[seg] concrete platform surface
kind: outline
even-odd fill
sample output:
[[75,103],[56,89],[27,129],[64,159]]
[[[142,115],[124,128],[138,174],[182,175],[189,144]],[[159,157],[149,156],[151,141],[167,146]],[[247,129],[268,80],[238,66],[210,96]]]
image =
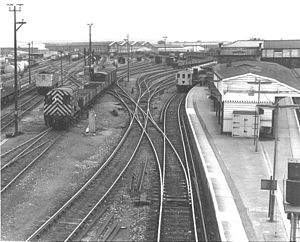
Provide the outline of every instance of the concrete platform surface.
[[[188,98],[192,100],[195,111],[204,126],[209,142],[217,157],[221,168],[232,193],[245,230],[250,241],[289,241],[290,227],[290,221],[288,220],[283,207],[283,181],[287,176],[287,164],[289,158],[300,158],[300,143],[299,126],[295,120],[294,111],[285,109],[279,111],[279,121],[278,162],[276,170],[276,175],[279,188],[276,192],[276,203],[274,215],[274,221],[270,222],[268,216],[269,192],[265,190],[260,189],[261,183],[261,179],[269,179],[272,173],[274,152],[274,140],[262,141],[259,142],[258,150],[256,153],[253,139],[233,137],[231,135],[221,134],[221,125],[218,124],[216,115],[213,109],[213,101],[209,98],[210,92],[207,87],[194,87],[189,93]],[[290,100],[287,98],[281,100],[282,104],[289,104]]]

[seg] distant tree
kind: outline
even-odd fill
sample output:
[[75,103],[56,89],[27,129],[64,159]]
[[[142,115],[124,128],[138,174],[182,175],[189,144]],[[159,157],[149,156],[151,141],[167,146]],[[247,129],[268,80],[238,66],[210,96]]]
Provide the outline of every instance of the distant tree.
[[164,40],[160,40],[156,43],[159,44],[165,44],[165,41]]

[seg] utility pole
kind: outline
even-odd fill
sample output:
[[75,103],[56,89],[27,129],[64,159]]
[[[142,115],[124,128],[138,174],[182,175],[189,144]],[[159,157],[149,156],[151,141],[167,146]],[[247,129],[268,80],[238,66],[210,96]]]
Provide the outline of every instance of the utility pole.
[[165,56],[166,54],[166,42],[167,36],[162,37],[164,38],[164,42],[165,52]]
[[274,111],[274,125],[273,132],[275,137],[274,152],[273,170],[273,174],[271,178],[271,184],[269,202],[269,214],[270,222],[274,222],[274,217],[275,197],[275,191],[277,186],[276,175],[276,167],[278,159],[278,132],[279,122],[278,118],[279,114],[279,109],[290,108],[295,109],[299,109],[299,105],[279,105],[279,99],[275,104],[271,105],[267,105],[259,104],[256,106],[260,108],[270,109]]
[[[258,143],[260,126],[259,123],[259,116],[258,107],[257,105],[255,109],[254,132],[254,138],[255,152],[259,151],[258,150]],[[253,83],[252,81],[246,82],[249,84],[258,85],[258,89],[257,94],[258,92],[258,98],[257,103],[259,106],[260,102],[261,86],[262,85],[268,84],[272,84],[272,82],[270,81],[264,81],[262,82],[260,78],[255,78],[255,80]],[[255,92],[254,89],[253,91]]]
[[60,54],[61,59],[60,57],[61,63],[60,61],[61,67],[60,65],[61,72],[60,70],[61,74],[61,83],[63,83],[63,74],[62,61],[62,52],[63,52],[61,49]]
[[[258,145],[259,129],[260,131],[259,125],[260,127],[259,122],[258,118],[259,118],[258,108],[256,106],[255,113],[255,131],[256,131],[254,136],[255,138],[255,152],[259,151],[258,150]],[[258,83],[259,81],[258,88],[258,106],[260,103],[260,95],[261,85],[261,81],[259,78]]]
[[31,65],[30,50],[30,41],[28,44],[28,67],[29,79],[29,83],[31,83]]
[[[9,6],[9,10],[10,12],[14,12],[14,88],[15,94],[14,92],[15,104],[15,111],[14,115],[15,127],[15,131],[13,135],[13,136],[17,136],[18,134],[18,89],[17,70],[17,32],[20,27],[24,24],[26,24],[27,23],[22,20],[21,22],[16,22],[16,12],[20,12],[21,10],[21,6],[24,4],[6,4]],[[17,29],[17,24],[19,24],[18,28]],[[18,10],[17,8],[18,5]]]
[[129,83],[130,68],[129,70],[129,34],[127,34],[127,77]]
[[88,59],[89,69],[91,69],[91,63],[92,65],[91,61],[92,63],[91,48],[91,28],[93,24],[94,23],[91,23],[86,25],[90,26],[89,27],[89,48]]

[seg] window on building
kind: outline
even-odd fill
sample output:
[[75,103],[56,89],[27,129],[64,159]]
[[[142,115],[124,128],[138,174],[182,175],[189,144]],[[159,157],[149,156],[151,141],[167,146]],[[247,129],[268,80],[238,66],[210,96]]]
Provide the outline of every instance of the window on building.
[[182,78],[185,78],[185,74],[182,74]]
[[188,74],[187,77],[190,78],[191,76],[191,74]]
[[178,78],[180,78],[180,74],[178,72],[177,77]]

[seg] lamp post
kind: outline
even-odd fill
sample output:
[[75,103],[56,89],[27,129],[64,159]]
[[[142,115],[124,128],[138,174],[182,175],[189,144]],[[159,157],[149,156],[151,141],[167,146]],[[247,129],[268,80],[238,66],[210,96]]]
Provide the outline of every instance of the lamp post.
[[[18,89],[17,70],[17,32],[20,27],[24,24],[26,24],[27,23],[22,20],[21,22],[16,22],[16,12],[20,12],[21,10],[21,6],[24,4],[6,4],[9,6],[9,10],[10,12],[14,12],[14,88],[15,108],[14,118],[15,124],[15,131],[13,135],[13,136],[17,136],[18,134]],[[19,24],[18,28],[17,29],[17,24]],[[18,5],[18,10],[17,8]]]
[[278,118],[279,114],[279,109],[289,108],[298,109],[299,109],[300,105],[279,105],[279,100],[272,105],[268,105],[258,104],[257,107],[262,108],[274,110],[274,134],[275,138],[274,151],[273,171],[272,173],[270,193],[269,202],[269,213],[270,221],[273,222],[274,220],[274,210],[275,200],[276,180],[276,167],[278,159],[278,147],[277,149],[278,143],[278,132],[279,122]]
[[166,54],[166,42],[167,36],[162,37],[164,38],[164,42],[165,52],[165,56]]

